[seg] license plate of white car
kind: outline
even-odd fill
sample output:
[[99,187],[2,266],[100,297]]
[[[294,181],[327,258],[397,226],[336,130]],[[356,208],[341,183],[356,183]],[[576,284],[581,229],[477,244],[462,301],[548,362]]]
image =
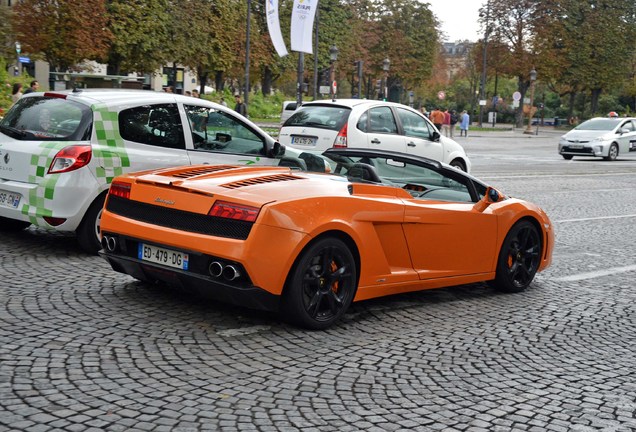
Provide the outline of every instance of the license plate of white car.
[[316,142],[316,138],[312,137],[292,136],[291,139],[291,143],[297,145],[313,146]]
[[19,193],[15,193],[3,190],[0,190],[0,207],[17,208],[19,204],[21,199],[21,195]]
[[188,270],[189,262],[189,254],[164,248],[142,243],[139,243],[138,248],[138,259],[168,266],[174,268],[185,270]]

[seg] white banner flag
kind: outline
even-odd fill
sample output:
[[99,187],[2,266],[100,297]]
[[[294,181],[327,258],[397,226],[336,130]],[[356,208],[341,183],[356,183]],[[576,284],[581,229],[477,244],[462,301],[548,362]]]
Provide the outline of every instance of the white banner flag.
[[278,0],[266,0],[266,11],[268,30],[274,47],[281,58],[288,54],[282,35],[280,28],[278,9]]
[[291,21],[291,32],[290,36],[291,42],[291,50],[312,54],[312,36],[313,22],[318,4],[318,0],[294,0]]

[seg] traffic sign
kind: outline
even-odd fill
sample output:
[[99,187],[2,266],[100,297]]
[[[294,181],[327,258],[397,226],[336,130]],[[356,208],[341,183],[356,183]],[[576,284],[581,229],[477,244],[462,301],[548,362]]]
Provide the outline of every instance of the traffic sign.
[[336,94],[337,87],[337,83],[335,79],[332,84],[332,87],[334,95]]
[[512,95],[514,101],[518,101],[521,100],[521,93],[517,91],[513,93],[513,97]]
[[444,91],[439,91],[437,95],[440,100],[444,100],[446,95]]

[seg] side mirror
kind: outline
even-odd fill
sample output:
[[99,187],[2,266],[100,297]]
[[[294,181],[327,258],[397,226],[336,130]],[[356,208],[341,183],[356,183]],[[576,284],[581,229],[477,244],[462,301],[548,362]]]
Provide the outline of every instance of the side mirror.
[[478,212],[482,212],[492,204],[498,202],[503,196],[495,189],[491,187],[488,187],[484,196],[481,200],[476,203],[473,208]]
[[490,202],[497,202],[499,201],[501,197],[499,193],[496,189],[492,188],[489,187],[487,191],[487,196]]
[[273,147],[268,150],[267,157],[272,158],[274,158],[285,155],[285,148],[284,146],[279,143],[281,142],[276,141],[273,146]]
[[621,128],[619,132],[620,132],[620,134],[630,133],[630,129],[626,127],[622,127],[624,128]]
[[434,131],[431,137],[432,141],[436,142],[440,140],[440,136],[441,136],[439,132],[435,131]]

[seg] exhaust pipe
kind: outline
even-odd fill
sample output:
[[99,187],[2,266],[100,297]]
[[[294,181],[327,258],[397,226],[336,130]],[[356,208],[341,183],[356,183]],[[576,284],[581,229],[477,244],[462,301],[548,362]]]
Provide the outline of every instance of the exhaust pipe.
[[240,277],[240,273],[237,268],[232,265],[227,265],[223,270],[223,276],[226,280],[231,281],[232,281]]
[[216,261],[213,261],[209,266],[209,272],[211,276],[217,278],[221,276],[223,272],[223,267],[221,263]]
[[109,236],[104,236],[102,239],[102,246],[109,252],[113,252],[116,250],[117,246],[117,241],[115,237]]

